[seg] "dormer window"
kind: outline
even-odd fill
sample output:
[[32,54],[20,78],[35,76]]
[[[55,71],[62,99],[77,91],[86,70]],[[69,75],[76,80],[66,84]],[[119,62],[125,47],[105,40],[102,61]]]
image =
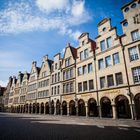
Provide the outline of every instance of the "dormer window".
[[65,61],[65,65],[66,67],[70,65],[70,58],[67,58]]
[[135,3],[131,5],[131,8],[136,8],[136,3]]
[[84,43],[86,42],[82,41],[82,45],[84,45]]
[[127,8],[125,8],[124,12],[128,12],[129,10],[128,6]]
[[57,62],[55,65],[55,69],[57,69]]
[[105,26],[102,30],[104,33],[106,31],[106,27]]
[[127,21],[123,23],[123,26],[126,27],[128,26],[128,22]]

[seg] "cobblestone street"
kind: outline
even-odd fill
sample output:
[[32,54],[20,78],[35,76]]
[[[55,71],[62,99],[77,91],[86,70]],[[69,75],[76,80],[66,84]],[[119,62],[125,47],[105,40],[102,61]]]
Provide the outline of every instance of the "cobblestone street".
[[46,140],[44,139],[51,140],[88,140],[101,139],[106,140],[104,139],[116,140],[120,139],[131,140],[138,140],[140,136],[140,121],[128,120],[117,120],[93,118],[77,117],[58,116],[44,115],[19,114],[1,113],[0,114],[0,140],[33,140]]

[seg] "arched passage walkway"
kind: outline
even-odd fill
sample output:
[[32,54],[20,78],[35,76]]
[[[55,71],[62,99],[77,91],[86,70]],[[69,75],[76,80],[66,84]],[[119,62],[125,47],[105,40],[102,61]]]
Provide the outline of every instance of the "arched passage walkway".
[[39,103],[37,103],[36,106],[36,113],[39,114]]
[[102,118],[103,117],[109,118],[113,117],[112,112],[112,108],[110,99],[107,97],[102,97],[100,101],[101,107]]
[[134,97],[135,107],[137,119],[140,119],[140,93],[138,94]]
[[67,102],[65,101],[63,101],[62,106],[62,115],[67,115]]
[[54,115],[54,101],[52,99],[51,106],[51,114]]
[[72,99],[69,103],[69,111],[70,115],[76,115],[76,110],[75,103]]
[[40,113],[43,114],[44,114],[44,103],[42,101],[41,105],[40,109],[41,109]]
[[86,116],[86,112],[85,103],[81,98],[78,102],[78,115],[81,116]]
[[29,113],[32,113],[32,104],[29,104]]
[[36,105],[37,104],[33,103],[33,113],[36,113]]
[[50,103],[46,102],[45,107],[45,113],[48,114],[49,114],[49,104]]
[[60,100],[57,100],[56,105],[56,115],[60,115],[60,105],[61,105],[59,101]]
[[98,110],[96,100],[94,98],[90,98],[88,101],[88,113],[89,117],[97,117],[98,115]]
[[26,104],[25,107],[26,108],[25,111],[26,109],[25,113],[28,113],[28,104]]
[[23,113],[25,113],[25,108],[26,108],[24,104],[23,109]]
[[119,118],[131,118],[131,113],[130,109],[129,102],[126,96],[122,95],[120,95],[116,97],[115,102],[116,106],[117,116]]

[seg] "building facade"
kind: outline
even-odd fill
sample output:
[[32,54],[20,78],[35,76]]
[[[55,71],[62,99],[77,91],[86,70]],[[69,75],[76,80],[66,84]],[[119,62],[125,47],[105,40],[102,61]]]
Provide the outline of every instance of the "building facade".
[[[58,115],[70,115],[92,117],[101,117],[117,119],[117,118],[140,119],[140,9],[140,0],[134,0],[121,8],[124,16],[124,20],[121,23],[123,31],[123,35],[117,35],[117,28],[112,26],[110,18],[105,18],[97,25],[98,31],[98,35],[94,41],[90,38],[88,33],[82,33],[80,37],[78,38],[79,44],[77,48],[73,48],[69,43],[65,49],[63,58],[61,58],[61,54],[56,54],[53,59],[53,61],[48,59],[48,55],[44,57],[41,69],[37,67],[35,60],[32,64],[32,68],[30,74],[24,74],[23,78],[19,78],[13,77],[12,83],[9,81],[7,95],[8,104],[5,103],[5,106],[8,106],[12,112],[19,112],[34,113]],[[14,98],[19,98],[18,103],[15,104]],[[19,84],[19,79],[22,79],[20,86]],[[15,94],[18,89],[19,94]],[[25,86],[27,90],[24,90]]]

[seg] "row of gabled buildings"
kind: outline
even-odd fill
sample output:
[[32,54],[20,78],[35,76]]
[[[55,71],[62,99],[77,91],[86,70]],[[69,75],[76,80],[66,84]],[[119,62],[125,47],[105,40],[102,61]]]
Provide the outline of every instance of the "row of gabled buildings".
[[56,54],[52,60],[49,59],[47,55],[43,57],[43,61],[41,67],[37,67],[36,61],[32,62],[31,73],[23,73],[19,72],[18,77],[10,77],[4,96],[4,101],[5,109],[11,112],[26,113],[33,113],[61,115],[73,115],[97,117],[123,118],[131,118],[133,119],[140,118],[140,0],[134,0],[121,8],[124,16],[124,20],[121,23],[123,31],[123,35],[119,36],[116,31],[116,27],[112,27],[111,23],[111,19],[107,18],[102,20],[98,25],[98,35],[95,40],[95,41],[90,38],[88,33],[82,33],[78,39],[79,43],[79,47],[75,48],[68,44],[65,50],[64,56],[62,59],[60,53]]

